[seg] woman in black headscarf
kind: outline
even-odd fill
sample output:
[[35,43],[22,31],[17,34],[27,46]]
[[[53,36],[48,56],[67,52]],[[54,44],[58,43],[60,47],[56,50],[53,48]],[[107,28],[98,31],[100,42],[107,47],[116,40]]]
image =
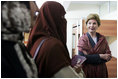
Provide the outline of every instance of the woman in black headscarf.
[[35,64],[33,60],[26,49],[23,43],[22,44],[23,36],[22,32],[28,31],[31,24],[30,12],[28,8],[25,4],[29,4],[29,2],[28,1],[24,2],[17,2],[11,1],[5,2],[6,1],[2,2],[1,12],[2,14],[1,19],[1,77],[4,78],[18,78],[33,77],[37,77],[37,69]]

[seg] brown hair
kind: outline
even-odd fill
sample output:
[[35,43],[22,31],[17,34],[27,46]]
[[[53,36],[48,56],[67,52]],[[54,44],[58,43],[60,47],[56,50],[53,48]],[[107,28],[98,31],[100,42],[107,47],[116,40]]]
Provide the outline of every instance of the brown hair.
[[85,20],[87,26],[87,22],[91,19],[95,19],[97,22],[99,27],[101,23],[100,20],[99,15],[97,14],[89,14],[87,17],[86,22]]

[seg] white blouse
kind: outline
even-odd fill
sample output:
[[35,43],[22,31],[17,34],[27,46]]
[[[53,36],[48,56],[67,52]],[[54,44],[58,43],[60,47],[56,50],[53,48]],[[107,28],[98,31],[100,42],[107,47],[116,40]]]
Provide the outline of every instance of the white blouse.
[[96,45],[97,43],[97,37],[92,37],[93,40]]

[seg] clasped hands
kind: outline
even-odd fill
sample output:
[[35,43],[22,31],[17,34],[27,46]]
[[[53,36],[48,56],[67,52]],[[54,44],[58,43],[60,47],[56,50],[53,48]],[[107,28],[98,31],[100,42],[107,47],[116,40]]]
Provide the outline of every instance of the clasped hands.
[[99,54],[100,58],[108,61],[112,58],[111,54]]

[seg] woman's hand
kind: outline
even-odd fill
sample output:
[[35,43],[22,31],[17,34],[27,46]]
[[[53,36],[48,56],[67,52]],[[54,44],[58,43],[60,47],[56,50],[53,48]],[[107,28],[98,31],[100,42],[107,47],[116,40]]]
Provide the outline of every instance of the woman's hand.
[[108,61],[112,58],[111,55],[112,54],[99,54],[100,58],[101,58]]

